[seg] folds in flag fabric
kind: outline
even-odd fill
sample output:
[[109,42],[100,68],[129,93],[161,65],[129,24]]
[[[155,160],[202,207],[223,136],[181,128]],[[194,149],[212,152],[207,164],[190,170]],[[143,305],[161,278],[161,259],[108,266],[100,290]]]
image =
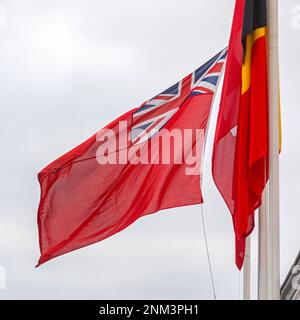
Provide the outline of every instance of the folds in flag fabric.
[[212,168],[214,180],[232,215],[236,240],[236,263],[239,269],[243,265],[245,249],[245,240],[254,228],[254,212],[261,204],[262,194],[268,178],[268,93],[267,70],[267,13],[266,0],[237,0],[234,14],[223,88],[215,136]]
[[201,162],[209,117],[214,96],[228,50],[223,50],[204,65],[168,89],[117,119],[80,145],[50,164],[39,173],[38,177],[41,188],[41,197],[38,212],[39,237],[41,254],[39,265],[55,257],[105,239],[119,232],[141,217],[165,209],[202,203],[201,182]]

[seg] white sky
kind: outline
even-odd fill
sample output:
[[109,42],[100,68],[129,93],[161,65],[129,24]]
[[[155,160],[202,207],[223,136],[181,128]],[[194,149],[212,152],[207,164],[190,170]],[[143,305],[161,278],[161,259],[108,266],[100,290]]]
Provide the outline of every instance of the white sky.
[[[211,299],[212,295],[199,206],[169,210],[141,219],[126,230],[104,241],[53,260],[38,269],[33,269],[39,257],[36,216],[39,199],[39,188],[36,175],[44,166],[84,140],[113,119],[173,84],[205,62],[227,45],[233,10],[234,0],[184,0],[106,0],[0,0],[0,102],[1,167],[0,194],[0,264],[6,268],[7,290],[0,290],[0,299],[143,299]],[[281,87],[284,137],[281,161],[281,256],[282,278],[284,278],[300,247],[299,176],[300,171],[299,130],[300,109],[298,105],[299,83],[300,20],[291,11],[300,5],[300,0],[280,0],[280,47]],[[218,299],[238,299],[241,295],[241,276],[234,265],[234,242],[231,218],[212,181],[210,168],[212,140],[219,99],[216,98],[206,153],[204,191],[205,202],[204,210]],[[257,236],[253,235],[253,299],[256,295]]]

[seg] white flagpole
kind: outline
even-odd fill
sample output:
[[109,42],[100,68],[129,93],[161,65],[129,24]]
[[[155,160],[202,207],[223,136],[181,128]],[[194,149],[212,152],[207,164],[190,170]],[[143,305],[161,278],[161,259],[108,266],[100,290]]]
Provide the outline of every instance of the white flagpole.
[[269,275],[268,279],[269,283],[268,298],[274,300],[280,299],[280,256],[279,225],[279,141],[279,70],[278,47],[278,0],[268,0],[268,15],[269,37],[269,212],[267,220],[268,230],[269,259],[269,267],[268,269]]
[[243,274],[243,300],[251,300],[251,254],[251,240],[249,235],[246,240],[245,257],[244,261]]
[[258,300],[268,300],[268,268],[269,264],[268,249],[268,230],[267,226],[268,208],[268,200],[269,194],[268,185],[267,185],[263,194],[262,199],[262,204],[259,210],[259,227],[258,250]]

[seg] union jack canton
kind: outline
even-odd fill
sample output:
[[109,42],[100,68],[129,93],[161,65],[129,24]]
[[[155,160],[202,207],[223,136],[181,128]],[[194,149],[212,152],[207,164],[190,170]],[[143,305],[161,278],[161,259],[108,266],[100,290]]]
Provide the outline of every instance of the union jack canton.
[[176,113],[187,99],[196,95],[213,94],[215,93],[227,55],[227,47],[210,60],[185,78],[158,95],[142,104],[133,114],[133,125],[130,134],[130,139],[132,144],[143,143],[159,132],[165,125]]

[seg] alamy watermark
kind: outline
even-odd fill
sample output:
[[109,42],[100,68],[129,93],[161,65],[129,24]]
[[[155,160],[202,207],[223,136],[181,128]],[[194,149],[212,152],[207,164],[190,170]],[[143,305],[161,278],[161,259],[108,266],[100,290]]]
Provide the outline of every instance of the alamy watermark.
[[292,26],[294,30],[300,30],[300,4],[296,5],[292,8],[292,16],[293,14],[292,22]]
[[140,133],[134,132],[134,137],[128,128],[127,121],[120,121],[116,130],[108,129],[103,129],[99,131],[96,138],[99,143],[96,153],[97,162],[101,165],[110,164],[131,164],[136,165],[141,164],[145,165],[149,164],[156,165],[185,164],[185,175],[200,175],[201,161],[205,137],[205,133],[203,129],[175,129],[169,130],[165,128],[159,130],[141,131]]

